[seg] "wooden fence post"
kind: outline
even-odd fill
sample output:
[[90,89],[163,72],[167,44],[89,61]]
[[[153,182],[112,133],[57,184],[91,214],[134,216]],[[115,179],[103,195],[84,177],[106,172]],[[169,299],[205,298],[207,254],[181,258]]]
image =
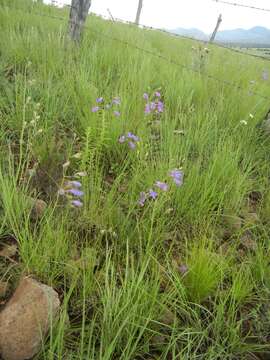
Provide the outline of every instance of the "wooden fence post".
[[69,25],[69,29],[68,31],[70,36],[72,40],[76,41],[80,40],[84,24],[86,20],[91,4],[91,0],[72,0],[72,2],[70,10]]
[[222,21],[222,15],[220,14],[218,18],[216,26],[210,39],[210,43],[212,43],[213,42],[215,38],[220,25]]
[[140,21],[140,17],[143,3],[143,0],[139,0],[138,5],[137,13],[136,15],[135,24],[136,24],[138,25]]
[[115,20],[109,8],[107,10],[109,14],[112,21],[115,22]]

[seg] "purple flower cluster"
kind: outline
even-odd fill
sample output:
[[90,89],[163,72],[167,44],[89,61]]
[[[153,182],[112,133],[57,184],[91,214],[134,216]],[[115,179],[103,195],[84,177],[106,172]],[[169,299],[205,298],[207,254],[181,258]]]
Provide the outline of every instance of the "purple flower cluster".
[[80,198],[83,197],[84,193],[81,189],[82,185],[81,182],[75,180],[73,181],[67,181],[65,182],[63,187],[59,189],[58,194],[62,196],[66,196],[66,197],[69,201],[71,205],[71,206],[80,208],[81,206],[82,208],[83,204]]
[[163,113],[164,109],[164,103],[160,100],[161,96],[160,92],[156,91],[150,98],[149,95],[146,93],[144,93],[143,96],[144,100],[146,100],[145,111],[144,109],[145,114],[158,114]]
[[130,149],[134,150],[136,147],[138,141],[139,143],[140,139],[140,138],[132,133],[130,132],[129,132],[125,135],[121,135],[118,140],[119,143],[123,144],[127,142]]
[[184,177],[183,171],[177,169],[173,169],[175,170],[170,171],[169,176],[170,174],[171,179],[172,178],[176,185],[177,186],[179,187],[183,185],[183,175]]
[[159,181],[156,181],[155,186],[159,188],[160,190],[164,191],[168,191],[169,187],[167,183]]
[[[156,200],[158,196],[158,192],[152,189],[148,190],[150,191],[145,192],[141,192],[140,195],[138,203],[141,207],[143,207],[148,199]],[[183,185],[183,178],[184,176],[183,171],[176,169],[169,171],[169,175],[173,180],[173,181],[177,187],[179,187]],[[154,185],[155,186],[157,190],[162,190],[160,191],[167,192],[169,189],[169,185],[165,182],[160,181],[156,181]]]
[[[138,202],[141,207],[143,207],[144,206],[147,199],[149,199],[156,200],[158,196],[158,192],[152,189],[151,189],[147,192],[142,192],[140,193],[140,197]],[[165,183],[160,181],[156,181],[155,186],[157,188],[163,191],[167,191],[168,189],[168,185]]]
[[100,97],[96,99],[96,103],[99,104],[92,107],[92,112],[95,113],[103,110],[107,110],[112,109],[112,114],[113,112],[114,116],[118,117],[121,115],[117,107],[121,105],[121,101],[119,97],[114,97],[111,102],[112,103],[105,104],[104,99],[103,97]]

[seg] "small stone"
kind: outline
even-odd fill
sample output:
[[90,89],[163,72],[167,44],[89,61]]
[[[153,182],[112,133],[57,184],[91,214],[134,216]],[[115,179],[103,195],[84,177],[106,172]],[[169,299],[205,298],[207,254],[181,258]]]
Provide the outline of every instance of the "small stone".
[[60,306],[60,302],[57,293],[50,287],[40,283],[35,280],[25,276],[20,282],[18,287],[14,294],[0,314],[0,354],[4,360],[22,360],[29,359],[39,352],[51,325],[57,319]]

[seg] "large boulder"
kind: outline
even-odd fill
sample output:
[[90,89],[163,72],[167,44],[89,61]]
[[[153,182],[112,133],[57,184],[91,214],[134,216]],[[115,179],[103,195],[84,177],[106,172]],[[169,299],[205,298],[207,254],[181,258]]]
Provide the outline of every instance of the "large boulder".
[[0,314],[0,354],[4,360],[21,360],[30,359],[40,351],[44,338],[48,333],[51,324],[57,319],[60,306],[58,294],[50,287],[40,283],[29,277],[24,277],[20,282],[14,294]]

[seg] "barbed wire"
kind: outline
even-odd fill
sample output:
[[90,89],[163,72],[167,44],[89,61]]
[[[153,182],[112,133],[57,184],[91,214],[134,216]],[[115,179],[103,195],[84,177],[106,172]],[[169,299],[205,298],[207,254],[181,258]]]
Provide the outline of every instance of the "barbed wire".
[[[209,40],[201,40],[188,36],[177,34],[173,32],[170,32],[166,30],[145,25],[139,25],[133,22],[128,21],[114,17],[114,21],[115,21],[126,24],[135,26],[144,29],[158,31],[164,33],[169,36],[175,37],[181,39],[191,40],[196,42],[204,46],[209,46],[228,50],[228,51],[246,56],[264,60],[265,61],[270,61],[270,58],[267,57],[262,55],[248,53],[225,45],[223,45],[220,43],[214,42],[216,43],[210,43]],[[92,12],[93,15],[101,17],[106,20],[111,20],[109,19],[103,15],[98,14]]]
[[215,2],[229,5],[234,6],[249,8],[255,10],[263,11],[268,12],[270,12],[270,9],[265,8],[261,8],[250,5],[238,3],[235,3],[223,0],[211,0]]
[[[200,44],[204,46],[210,46],[215,47],[228,50],[228,51],[232,52],[246,56],[249,56],[255,58],[261,59],[265,61],[270,61],[270,58],[262,55],[254,54],[242,51],[232,47],[224,45],[220,43],[215,42],[210,44],[209,40],[203,40],[197,39],[193,37],[185,35],[181,35],[161,28],[158,28],[142,24],[138,24],[134,22],[126,20],[121,19],[113,16],[113,20],[110,18],[104,15],[93,12],[90,12],[90,14],[100,17],[107,21],[118,22],[129,25],[144,29],[158,31],[166,34],[169,36],[175,37],[180,39],[184,39],[191,40]],[[55,0],[55,1],[51,4],[56,6],[57,3],[60,7],[77,8],[69,4],[63,4]]]
[[[180,63],[176,61],[165,56],[131,43],[125,40],[114,37],[106,33],[97,31],[90,27],[86,25],[84,27],[88,29],[90,32],[94,33],[99,36],[103,37],[122,44],[128,47],[133,48],[141,52],[152,56],[161,59],[161,60],[178,67],[198,74],[213,81],[217,82],[226,86],[232,87],[244,93],[248,93],[251,95],[255,95],[259,97],[268,101],[270,100],[270,96],[266,96],[259,93],[255,91],[251,91],[244,88],[237,83],[232,81],[224,80],[226,79],[221,79],[204,71],[199,70]],[[53,19],[65,21],[69,20],[70,23],[77,25],[77,23],[67,18],[62,16],[58,16],[32,11],[31,14],[32,14]],[[19,9],[15,9],[26,13],[24,9]]]

